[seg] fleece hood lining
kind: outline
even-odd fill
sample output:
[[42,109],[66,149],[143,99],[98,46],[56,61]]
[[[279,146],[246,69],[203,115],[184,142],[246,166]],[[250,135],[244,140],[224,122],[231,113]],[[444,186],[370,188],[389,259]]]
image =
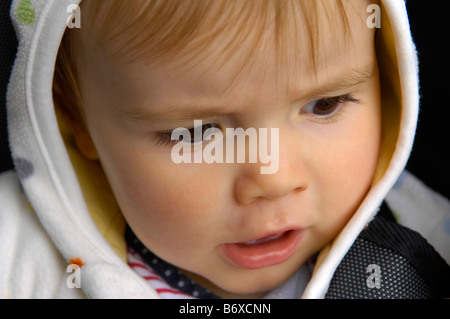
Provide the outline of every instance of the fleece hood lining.
[[[56,56],[63,33],[66,19],[58,19],[60,15],[51,12],[63,12],[50,0],[43,9],[36,26],[36,31],[31,44],[26,76],[26,91],[28,111],[36,139],[47,167],[51,179],[67,213],[73,222],[77,223],[80,231],[88,239],[94,234],[98,234],[97,230],[90,221],[84,199],[78,186],[78,181],[60,134],[55,134],[59,129],[53,109],[49,105],[53,106],[52,97],[52,89],[54,60],[46,59],[37,59],[37,57]],[[99,236],[94,236],[95,241],[103,238]],[[62,3],[61,8],[67,8]],[[43,49],[46,52],[38,52]],[[36,88],[36,82],[40,84]],[[61,180],[61,176],[66,177]]]
[[[123,278],[127,278],[127,289],[122,290],[123,297],[143,297],[158,298],[157,294],[145,282],[124,263],[108,244],[93,222],[85,202],[74,170],[61,137],[53,106],[52,87],[55,60],[68,18],[67,8],[78,1],[62,0],[50,0],[29,2],[36,18],[34,23],[20,23],[16,13],[21,1],[14,1],[11,8],[11,15],[19,42],[18,54],[14,66],[7,94],[8,108],[8,126],[12,155],[15,162],[22,161],[31,165],[34,176],[23,176],[22,185],[42,224],[68,263],[72,260],[81,260],[91,271],[82,272],[92,283],[84,286],[85,293],[92,296],[100,289],[100,278],[110,273],[118,272]],[[109,284],[115,286],[115,277]],[[102,289],[109,289],[107,284]]]

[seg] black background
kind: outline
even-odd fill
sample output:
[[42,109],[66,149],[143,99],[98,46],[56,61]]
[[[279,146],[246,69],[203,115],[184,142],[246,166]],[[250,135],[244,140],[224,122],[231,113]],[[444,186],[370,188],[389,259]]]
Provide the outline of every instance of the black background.
[[450,199],[450,71],[450,31],[449,5],[444,5],[445,1],[414,1],[408,0],[407,4],[412,32],[419,54],[421,89],[421,109],[415,143],[407,168],[427,184]]
[[4,171],[12,167],[12,165],[8,149],[7,135],[6,130],[6,108],[5,104],[7,83],[9,79],[11,67],[15,56],[17,43],[9,17],[9,13],[10,1],[0,0],[0,172]]
[[[450,16],[444,1],[417,1],[408,0],[407,5],[409,13],[412,33],[419,53],[421,89],[421,111],[415,143],[407,168],[428,185],[446,196],[450,199],[450,187],[449,183],[450,175],[450,135],[449,131],[450,125],[450,48],[449,43],[450,37],[449,30]],[[9,1],[1,0],[0,5],[0,172],[11,168],[12,164],[7,146],[5,110],[5,92],[16,50],[17,43],[9,19]]]

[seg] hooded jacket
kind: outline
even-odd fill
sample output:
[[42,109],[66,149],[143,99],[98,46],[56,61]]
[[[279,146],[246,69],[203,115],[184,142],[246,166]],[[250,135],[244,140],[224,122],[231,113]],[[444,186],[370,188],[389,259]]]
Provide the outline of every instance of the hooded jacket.
[[[52,84],[55,62],[61,40],[74,7],[80,1],[72,0],[14,0],[11,7],[11,17],[20,43],[8,89],[7,102],[9,140],[15,169],[0,176],[0,297],[8,298],[161,298],[154,289],[126,263],[125,223],[98,166],[85,162],[77,152],[64,125],[55,113],[52,96]],[[376,47],[381,73],[382,88],[391,98],[383,102],[393,105],[383,117],[383,137],[378,169],[371,189],[351,219],[335,239],[320,252],[313,274],[301,298],[382,297],[387,295],[366,295],[344,294],[338,281],[345,279],[346,268],[357,263],[353,258],[363,258],[361,251],[369,251],[367,242],[377,242],[377,248],[382,256],[386,250],[400,252],[400,257],[414,260],[415,256],[408,257],[408,247],[396,247],[396,240],[383,243],[383,230],[397,228],[397,223],[416,231],[430,243],[442,258],[436,262],[442,270],[450,260],[450,235],[446,233],[442,223],[450,217],[450,202],[431,190],[404,169],[413,144],[419,107],[418,63],[404,2],[400,0],[384,0],[380,2],[382,27],[377,30]],[[368,289],[379,288],[380,282],[369,280],[378,270],[377,263],[366,260],[358,272]],[[385,211],[387,206],[395,215],[396,223],[376,222],[379,211]],[[409,238],[411,233],[402,228],[397,232]]]

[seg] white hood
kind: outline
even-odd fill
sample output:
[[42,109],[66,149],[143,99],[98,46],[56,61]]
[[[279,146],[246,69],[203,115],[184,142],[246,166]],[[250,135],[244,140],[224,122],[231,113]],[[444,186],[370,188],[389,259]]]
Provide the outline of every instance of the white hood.
[[[109,225],[117,216],[98,217],[104,210],[95,200],[86,196],[82,170],[91,169],[82,165],[74,165],[75,157],[68,148],[54,110],[52,95],[53,73],[59,46],[71,14],[70,6],[80,1],[68,0],[13,0],[11,14],[19,42],[19,48],[8,90],[7,102],[8,108],[8,125],[11,151],[22,186],[40,222],[50,238],[67,263],[74,260],[82,261],[82,290],[86,295],[96,298],[158,298],[157,293],[127,265],[119,251],[123,248],[113,237]],[[404,0],[382,0],[381,28],[377,30],[377,51],[381,70],[390,70],[381,76],[383,82],[382,89],[390,90],[391,99],[382,102],[392,104],[392,114],[384,114],[382,152],[377,176],[374,185],[360,207],[340,234],[321,254],[313,276],[304,293],[303,298],[322,298],[325,294],[334,271],[363,228],[376,214],[379,206],[404,169],[412,147],[417,121],[419,100],[417,55],[411,36]]]

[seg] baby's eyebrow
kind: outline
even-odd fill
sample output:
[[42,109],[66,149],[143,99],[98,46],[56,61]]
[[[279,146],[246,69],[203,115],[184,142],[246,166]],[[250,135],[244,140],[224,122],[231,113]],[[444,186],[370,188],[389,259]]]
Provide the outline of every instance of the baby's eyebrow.
[[[164,125],[164,123],[173,123],[196,119],[204,119],[223,116],[230,113],[229,106],[209,104],[207,105],[197,104],[176,103],[172,104],[165,104],[157,110],[145,109],[147,110],[131,109],[125,109],[119,110],[120,116],[132,122],[148,125]],[[308,90],[298,92],[299,100],[306,100],[309,96],[318,99],[328,97],[333,97],[345,94],[345,91],[353,87],[366,82],[373,78],[375,74],[375,63],[369,63],[358,68],[350,68],[340,73],[334,78],[328,79],[326,83],[320,84]]]
[[153,125],[178,122],[195,119],[203,119],[207,118],[218,117],[225,114],[222,110],[226,110],[225,106],[220,107],[220,106],[206,108],[200,107],[195,107],[194,105],[178,104],[173,104],[171,105],[165,105],[163,110],[154,111],[150,110],[146,111],[136,110],[128,111],[130,110],[122,110],[118,112],[122,117],[130,121],[140,124]]
[[336,76],[328,80],[324,83],[316,86],[310,90],[305,94],[304,91],[301,95],[309,96],[317,98],[328,97],[332,97],[343,94],[342,92],[360,84],[367,82],[375,76],[376,66],[375,62],[372,61],[358,68],[349,68],[340,73]]

